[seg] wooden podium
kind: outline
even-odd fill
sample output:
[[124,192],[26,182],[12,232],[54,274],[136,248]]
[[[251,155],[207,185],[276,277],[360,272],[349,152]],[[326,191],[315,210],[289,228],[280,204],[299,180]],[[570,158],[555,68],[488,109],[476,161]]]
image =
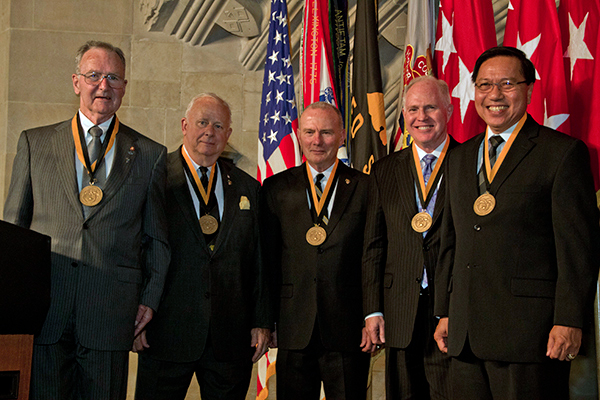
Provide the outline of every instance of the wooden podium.
[[50,237],[0,220],[0,399],[28,399],[34,335],[40,332],[50,304],[50,274],[51,256]]

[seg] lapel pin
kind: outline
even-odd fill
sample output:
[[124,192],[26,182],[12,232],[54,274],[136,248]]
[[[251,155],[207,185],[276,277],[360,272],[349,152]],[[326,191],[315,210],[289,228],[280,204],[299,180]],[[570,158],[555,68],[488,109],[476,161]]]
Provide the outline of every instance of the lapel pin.
[[229,175],[227,175],[227,181],[229,186],[233,185],[232,184],[232,183],[231,179]]
[[345,183],[348,184],[350,183],[350,180],[349,179],[345,179]]
[[134,146],[131,146],[128,152],[129,155],[133,155],[135,150]]

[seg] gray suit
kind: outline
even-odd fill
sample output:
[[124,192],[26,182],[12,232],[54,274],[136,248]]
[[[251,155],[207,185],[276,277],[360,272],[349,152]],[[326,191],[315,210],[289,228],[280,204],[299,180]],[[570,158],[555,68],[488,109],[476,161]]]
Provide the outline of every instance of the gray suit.
[[37,346],[57,343],[68,325],[74,325],[74,335],[83,347],[96,350],[127,351],[131,348],[138,303],[157,309],[161,295],[169,260],[164,204],[165,168],[166,149],[122,124],[116,136],[114,159],[104,190],[104,197],[85,219],[79,198],[75,164],[75,149],[70,120],[57,124],[22,132],[18,145],[9,192],[4,211],[5,220],[52,237],[52,301],[42,332],[35,340]]

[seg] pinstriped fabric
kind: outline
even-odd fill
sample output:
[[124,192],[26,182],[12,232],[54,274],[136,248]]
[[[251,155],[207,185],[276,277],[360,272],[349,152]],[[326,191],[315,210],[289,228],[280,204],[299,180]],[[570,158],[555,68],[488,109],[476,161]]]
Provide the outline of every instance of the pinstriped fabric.
[[[444,200],[444,181],[443,177],[438,191],[433,214],[433,224],[425,236],[411,229],[411,220],[418,211],[415,195],[415,185],[411,170],[413,160],[412,149],[408,148],[384,158],[374,164],[371,175],[363,260],[363,294],[364,314],[368,315],[374,312],[382,312],[384,316],[386,347],[393,349],[395,358],[403,358],[397,362],[395,377],[390,377],[396,389],[401,386],[406,391],[410,374],[404,375],[398,371],[416,370],[412,363],[422,364],[432,359],[435,365],[440,361],[434,351],[424,350],[434,345],[431,327],[433,320],[432,305],[422,306],[421,281],[425,265],[429,282],[430,298],[433,302],[435,269],[440,243],[440,226]],[[431,386],[438,386],[445,381],[445,367],[439,376],[435,371],[438,367],[432,367],[427,378]],[[451,137],[450,149],[457,144]],[[415,380],[409,384],[416,385]],[[425,379],[424,371],[421,378]]]
[[[13,174],[4,213],[5,220],[52,236],[52,303],[41,334],[36,338],[36,344],[50,344],[58,341],[71,315],[75,315],[77,336],[83,346],[99,350],[129,350],[132,342],[135,317],[139,303],[156,308],[160,299],[169,257],[166,236],[164,208],[165,163],[166,149],[122,124],[117,135],[115,156],[111,173],[106,183],[102,202],[84,220],[82,207],[78,199],[74,145],[69,120],[58,124],[22,132],[13,167]],[[142,253],[142,242],[148,245]]]

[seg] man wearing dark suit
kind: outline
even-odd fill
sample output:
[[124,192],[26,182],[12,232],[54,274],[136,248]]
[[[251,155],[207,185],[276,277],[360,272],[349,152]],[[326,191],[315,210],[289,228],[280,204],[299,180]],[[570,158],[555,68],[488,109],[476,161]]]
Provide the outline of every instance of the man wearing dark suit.
[[322,380],[327,399],[365,399],[370,355],[360,352],[361,331],[363,327],[361,281],[361,264],[363,235],[367,200],[367,176],[344,165],[337,158],[337,152],[345,137],[341,115],[338,109],[329,104],[318,102],[307,107],[301,117],[299,127],[299,140],[306,160],[306,164],[284,171],[264,181],[263,226],[265,257],[276,281],[276,318],[277,328],[275,341],[279,348],[277,363],[277,399],[318,399]]
[[433,77],[428,76],[413,79],[405,89],[403,113],[407,129],[413,140],[412,145],[375,163],[372,169],[363,261],[363,296],[366,319],[367,341],[362,343],[364,351],[372,352],[385,343],[386,351],[386,399],[449,399],[449,385],[448,378],[449,358],[439,351],[433,338],[437,321],[433,314],[433,302],[435,269],[439,249],[441,216],[443,212],[444,190],[443,166],[448,153],[457,143],[447,134],[447,124],[453,109],[447,84]]
[[231,112],[228,104],[215,94],[201,94],[192,100],[182,121],[183,146],[168,155],[167,214],[172,257],[162,302],[152,322],[136,343],[136,350],[145,350],[140,353],[136,389],[136,399],[184,399],[194,374],[199,382],[202,399],[245,399],[251,376],[252,366],[267,350],[272,322],[266,278],[261,257],[259,223],[259,183],[251,177],[220,156],[231,133]]
[[568,399],[569,360],[576,358],[580,348],[583,329],[592,317],[591,309],[598,275],[600,240],[599,216],[596,204],[587,148],[583,142],[538,124],[526,112],[535,79],[535,69],[522,51],[508,47],[497,47],[486,51],[477,59],[472,77],[475,87],[475,107],[488,126],[486,131],[453,150],[447,159],[446,180],[447,193],[442,228],[442,239],[436,284],[435,313],[441,317],[435,335],[440,349],[451,356],[451,384],[454,397],[464,399]]
[[107,43],[91,41],[80,48],[76,56],[77,70],[72,76],[74,91],[80,98],[79,112],[73,119],[53,125],[24,131],[19,140],[9,192],[4,211],[6,221],[52,236],[51,305],[41,333],[35,338],[31,384],[31,399],[126,399],[128,357],[134,338],[152,317],[161,296],[169,260],[164,203],[166,149],[121,123],[115,115],[125,91],[125,59],[122,51]]

